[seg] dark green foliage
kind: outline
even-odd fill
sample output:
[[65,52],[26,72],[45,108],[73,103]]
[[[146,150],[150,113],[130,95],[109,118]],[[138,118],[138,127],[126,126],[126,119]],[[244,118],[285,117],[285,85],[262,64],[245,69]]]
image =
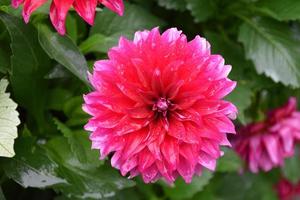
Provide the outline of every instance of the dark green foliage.
[[87,80],[87,72],[96,60],[105,59],[107,50],[117,44],[120,35],[131,39],[135,31],[153,28],[159,26],[162,31],[170,27],[179,27],[191,39],[196,35],[205,36],[211,44],[213,53],[222,54],[227,64],[232,65],[231,79],[237,81],[237,89],[226,98],[232,102],[240,109],[236,122],[237,126],[262,119],[262,114],[267,110],[280,105],[290,96],[300,97],[300,23],[300,0],[134,0],[126,1],[125,15],[120,17],[107,9],[98,11],[94,27],[89,27],[71,10],[67,20],[68,35],[61,37],[53,29],[48,20],[47,5],[35,12],[28,26],[21,20],[20,10],[11,9],[9,0],[0,0],[0,78],[7,77],[10,83],[9,90],[12,94],[12,99],[18,103],[22,123],[19,127],[19,137],[15,144],[16,157],[9,159],[0,158],[0,199],[14,199],[14,193],[18,193],[18,199],[35,199],[40,194],[49,199],[63,200],[72,199],[104,199],[131,200],[140,199],[159,200],[198,199],[211,200],[267,200],[277,199],[274,187],[281,175],[295,183],[300,180],[300,155],[287,160],[281,170],[276,169],[266,174],[241,173],[244,164],[232,149],[223,149],[225,155],[218,162],[216,172],[212,173],[204,170],[202,177],[195,177],[189,186],[180,179],[171,187],[163,182],[147,185],[138,178],[130,180],[120,176],[118,171],[112,168],[109,161],[99,161],[99,152],[90,149],[88,133],[82,130],[89,117],[82,111],[82,95],[88,93],[90,86]]

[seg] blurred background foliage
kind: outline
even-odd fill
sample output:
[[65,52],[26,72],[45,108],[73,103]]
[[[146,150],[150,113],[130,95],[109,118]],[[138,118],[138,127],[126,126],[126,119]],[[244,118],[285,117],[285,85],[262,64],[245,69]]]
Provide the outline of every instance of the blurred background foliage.
[[117,44],[119,36],[123,35],[131,39],[135,31],[159,26],[162,31],[170,27],[179,27],[191,40],[196,34],[207,38],[211,44],[213,52],[224,55],[227,64],[231,64],[233,68],[230,78],[238,82],[238,88],[227,98],[240,108],[236,125],[262,120],[266,110],[282,105],[290,95],[300,98],[300,0],[130,0],[126,1],[125,16],[121,17],[106,9],[99,8],[94,27],[89,27],[74,12],[70,12],[67,19],[67,36],[61,37],[53,29],[47,16],[49,4],[44,6],[34,13],[29,24],[25,25],[21,18],[21,10],[12,10],[9,0],[0,0],[0,78],[6,77],[10,83],[8,90],[11,94],[11,98],[19,105],[18,109],[22,123],[19,127],[19,136],[15,144],[15,158],[0,158],[0,199],[53,199],[57,200],[78,199],[127,199],[172,200],[183,199],[228,200],[277,199],[274,187],[280,177],[284,176],[296,184],[300,179],[300,159],[298,154],[293,158],[288,159],[282,169],[275,169],[268,173],[252,174],[240,171],[244,165],[237,155],[230,149],[224,149],[225,155],[220,159],[215,173],[205,171],[201,177],[195,177],[189,186],[179,179],[172,188],[162,182],[146,185],[138,178],[130,180],[120,176],[118,172],[110,166],[109,160],[98,161],[99,153],[91,150],[87,132],[83,131],[83,126],[88,119],[81,109],[82,95],[89,91],[86,74],[96,60],[106,58],[106,53],[109,48]]

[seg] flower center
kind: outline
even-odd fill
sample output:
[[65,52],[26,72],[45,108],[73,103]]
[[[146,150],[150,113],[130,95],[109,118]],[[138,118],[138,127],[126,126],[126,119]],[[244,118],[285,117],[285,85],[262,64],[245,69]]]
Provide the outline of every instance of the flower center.
[[153,111],[157,111],[158,112],[163,113],[164,117],[166,116],[168,109],[171,103],[170,102],[170,101],[164,98],[159,98],[153,106]]

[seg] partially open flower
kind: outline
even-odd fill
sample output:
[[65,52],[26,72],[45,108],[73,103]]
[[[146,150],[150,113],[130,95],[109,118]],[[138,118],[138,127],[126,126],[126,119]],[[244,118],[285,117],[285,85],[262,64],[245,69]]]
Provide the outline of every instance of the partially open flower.
[[112,166],[120,170],[122,175],[130,174],[130,178],[141,174],[146,183],[153,182],[162,177],[171,184],[180,174],[186,182],[191,182],[194,173],[201,173],[202,167],[214,170],[216,165],[216,160],[221,156],[220,145],[230,145],[227,139],[226,133],[235,133],[235,127],[229,118],[235,118],[237,111],[235,106],[229,102],[221,99],[234,89],[236,83],[226,78],[232,67],[224,64],[224,59],[218,55],[211,55],[209,43],[205,39],[198,36],[188,43],[186,36],[174,28],[167,30],[161,35],[156,27],[150,31],[136,32],[133,42],[121,37],[118,46],[109,50],[109,59],[96,62],[93,73],[89,79],[95,90],[84,96],[85,103],[83,109],[92,116],[85,128],[91,132],[92,148],[100,150],[101,159],[105,158],[109,153],[113,154],[111,161]]
[[53,24],[57,31],[61,34],[65,34],[65,22],[69,9],[73,6],[76,11],[85,21],[91,25],[93,25],[97,4],[101,4],[112,10],[120,15],[123,15],[124,9],[123,0],[12,0],[12,6],[16,8],[22,4],[24,5],[23,12],[23,17],[25,22],[28,23],[31,15],[35,10],[45,4],[46,2],[51,1],[50,14],[50,18]]
[[287,104],[282,107],[272,111],[266,116],[266,120],[261,122],[253,123],[239,129],[236,137],[234,140],[234,147],[241,157],[245,160],[248,165],[250,170],[254,173],[258,172],[261,168],[264,171],[268,171],[275,167],[281,166],[284,162],[284,158],[293,156],[294,153],[295,141],[300,139],[300,112],[296,112],[296,98],[290,98]]
[[285,179],[281,179],[277,185],[276,186],[277,193],[280,200],[295,200],[300,198],[300,183],[296,184],[294,184]]

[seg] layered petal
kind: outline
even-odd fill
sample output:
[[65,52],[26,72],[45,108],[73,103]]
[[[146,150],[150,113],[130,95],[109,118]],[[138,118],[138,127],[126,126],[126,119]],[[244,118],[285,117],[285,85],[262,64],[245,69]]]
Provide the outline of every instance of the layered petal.
[[51,1],[50,12],[50,18],[55,29],[62,35],[64,35],[66,31],[65,27],[65,23],[67,15],[69,9],[73,6],[76,11],[88,24],[93,25],[96,12],[96,8],[98,4],[102,4],[118,14],[123,16],[124,11],[124,7],[123,0],[65,0],[12,0],[12,6],[17,9],[20,5],[24,4],[23,13],[24,22],[28,23],[31,15],[34,11],[40,7],[48,1]]
[[[230,119],[235,119],[238,109],[231,103],[221,99],[232,91],[236,83],[227,78],[227,76],[232,67],[225,65],[224,59],[217,55],[211,55],[209,43],[203,38],[197,37],[191,42],[187,42],[187,37],[174,27],[160,34],[158,27],[148,31],[136,32],[133,42],[121,37],[118,46],[109,50],[108,60],[96,61],[93,74],[89,74],[89,80],[94,88],[92,92],[84,96],[85,103],[82,108],[92,116],[84,129],[92,132],[90,137],[93,148],[100,149],[101,159],[110,153],[112,154],[111,165],[119,170],[123,176],[129,174],[129,178],[140,175],[146,184],[162,178],[169,183],[173,183],[179,175],[188,183],[192,182],[193,175],[201,175],[202,168],[215,169],[217,161],[224,153],[219,149],[221,145],[230,147],[231,145],[227,138],[227,133],[235,133],[235,128]],[[107,6],[112,6],[110,1],[100,1]]]
[[290,98],[287,104],[283,106],[273,110],[266,115],[265,121],[253,123],[239,129],[237,136],[233,140],[235,149],[247,163],[249,168],[254,174],[261,170],[268,171],[275,167],[279,167],[283,165],[284,159],[293,156],[296,142],[299,138],[300,132],[300,126],[299,121],[294,119],[299,113],[296,109],[296,103],[295,98]]

